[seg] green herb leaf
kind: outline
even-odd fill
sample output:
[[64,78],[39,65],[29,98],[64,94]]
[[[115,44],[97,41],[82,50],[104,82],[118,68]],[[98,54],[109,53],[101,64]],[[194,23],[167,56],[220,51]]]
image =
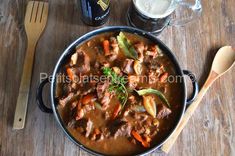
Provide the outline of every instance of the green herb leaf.
[[123,32],[120,32],[118,36],[117,35],[117,40],[120,48],[121,48],[124,53],[124,55],[128,57],[136,60],[138,59],[138,55],[135,49],[131,44],[130,42],[126,37]]
[[128,95],[127,88],[126,90],[125,84],[127,83],[124,78],[125,77],[118,76],[112,69],[108,67],[104,67],[103,69],[102,67],[103,73],[103,74],[109,78],[110,78],[111,82],[111,86],[110,84],[109,89],[110,92],[114,91],[117,96],[118,99],[122,105],[122,109],[124,107],[127,101]]
[[139,94],[137,95],[143,96],[141,95],[151,94],[155,94],[168,105],[169,109],[171,106],[170,104],[162,92],[159,91],[154,89],[149,88],[149,89],[138,90],[137,92],[137,90],[135,91]]

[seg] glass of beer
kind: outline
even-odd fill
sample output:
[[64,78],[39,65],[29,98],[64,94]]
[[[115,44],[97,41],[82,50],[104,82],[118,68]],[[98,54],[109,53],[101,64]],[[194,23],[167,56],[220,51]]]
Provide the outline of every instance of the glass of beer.
[[[201,1],[202,0],[195,0],[195,1],[194,5],[186,1],[188,0],[132,0],[131,3],[130,7],[128,11],[127,18],[128,24],[134,27],[136,27],[154,34],[159,34],[165,28],[170,25],[183,25],[195,19],[200,16],[202,10]],[[185,17],[182,19],[173,19],[171,16],[174,11],[178,8],[182,7],[180,8],[189,9],[191,13],[190,13],[189,17]]]

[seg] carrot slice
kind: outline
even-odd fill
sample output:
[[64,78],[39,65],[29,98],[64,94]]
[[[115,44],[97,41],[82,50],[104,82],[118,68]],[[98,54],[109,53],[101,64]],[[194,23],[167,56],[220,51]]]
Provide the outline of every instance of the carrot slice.
[[93,94],[89,94],[85,96],[82,98],[82,104],[84,104],[85,105],[90,103],[94,101],[95,100],[95,96]]
[[136,131],[132,130],[132,132],[131,132],[134,137],[137,141],[142,142],[140,143],[144,146],[143,147],[147,148],[150,147],[150,144],[143,139]]
[[136,140],[139,140],[137,141],[142,142],[143,139],[142,138],[136,131],[132,130],[132,134]]
[[108,40],[104,40],[103,42],[103,46],[105,55],[106,56],[110,54],[110,48],[109,50],[110,44]]
[[142,144],[145,148],[149,148],[150,146],[150,144],[148,142],[144,141],[141,142]]
[[99,135],[101,133],[99,129],[97,128],[94,129],[94,134],[97,135]]
[[164,82],[167,78],[168,77],[168,73],[166,72],[162,74],[159,79],[161,81],[159,82]]
[[115,106],[113,114],[112,119],[113,120],[117,117],[121,109],[121,105],[119,103]]
[[66,71],[70,79],[70,80],[74,80],[74,74],[71,68],[67,68]]

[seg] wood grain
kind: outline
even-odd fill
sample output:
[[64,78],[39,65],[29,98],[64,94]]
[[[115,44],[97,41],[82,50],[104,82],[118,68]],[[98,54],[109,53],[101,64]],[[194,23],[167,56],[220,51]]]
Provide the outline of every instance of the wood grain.
[[[26,0],[1,0],[0,3],[0,102],[0,156],[24,156],[78,155],[84,156],[90,155],[81,150],[69,140],[58,126],[52,115],[45,114],[40,111],[36,104],[35,94],[40,78],[40,73],[43,72],[51,74],[55,64],[63,51],[71,42],[83,34],[97,28],[86,26],[81,22],[76,0],[49,0],[50,8],[47,26],[44,33],[37,46],[36,50],[33,74],[25,129],[21,131],[12,131],[12,126],[17,97],[20,84],[20,80],[26,48],[26,38],[23,25],[23,21],[27,2]],[[205,97],[176,142],[169,155],[180,156],[184,155],[187,156],[208,155],[218,156],[222,155],[229,156],[235,155],[235,109],[234,105],[235,97],[235,87],[234,75],[235,69],[233,69],[215,82]],[[184,27],[168,27],[159,37],[169,48],[173,50],[183,69],[188,69],[195,73],[201,85],[203,84],[208,74],[214,56],[219,47],[226,45],[231,45],[235,46],[235,10],[234,8],[235,0],[215,0],[211,1],[203,1],[203,14],[201,18],[194,22]],[[130,0],[122,0],[124,1],[113,0],[111,8],[111,17],[109,21],[106,25],[126,25],[125,15]],[[45,101],[49,104],[49,93],[47,89],[45,96]],[[182,14],[183,10],[177,10],[176,15]],[[165,155],[161,154],[153,153],[152,155]]]

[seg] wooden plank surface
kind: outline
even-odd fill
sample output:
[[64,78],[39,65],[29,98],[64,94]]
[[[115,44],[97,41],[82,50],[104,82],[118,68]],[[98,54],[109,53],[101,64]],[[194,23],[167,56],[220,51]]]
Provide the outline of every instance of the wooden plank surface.
[[[26,36],[24,31],[23,22],[27,0],[0,0],[0,107],[0,156],[25,156],[78,155],[83,156],[90,155],[81,150],[66,137],[58,126],[53,116],[41,112],[36,104],[35,94],[40,78],[40,73],[43,72],[51,74],[55,64],[65,48],[74,40],[83,34],[97,28],[87,26],[82,23],[79,17],[79,10],[77,6],[77,0],[50,0],[50,9],[48,23],[45,31],[38,44],[36,54],[30,95],[29,100],[28,111],[25,129],[20,131],[13,131],[12,126],[17,96],[20,83],[20,78],[22,71],[24,56],[26,49]],[[169,155],[179,156],[198,155],[206,156],[235,155],[235,86],[235,68],[221,78],[212,86],[196,112],[193,116],[173,147]],[[203,14],[200,19],[184,27],[168,27],[159,37],[169,48],[173,50],[183,69],[188,69],[195,73],[200,83],[204,82],[210,69],[213,57],[218,48],[224,45],[235,45],[235,0],[217,0],[209,1],[203,0]],[[130,0],[111,0],[111,16],[109,22],[105,25],[126,25],[125,17],[127,8]],[[49,104],[49,91],[47,90],[45,94],[45,101]],[[176,16],[183,12],[182,10],[177,10]],[[152,155],[165,155],[161,154],[153,153]]]

